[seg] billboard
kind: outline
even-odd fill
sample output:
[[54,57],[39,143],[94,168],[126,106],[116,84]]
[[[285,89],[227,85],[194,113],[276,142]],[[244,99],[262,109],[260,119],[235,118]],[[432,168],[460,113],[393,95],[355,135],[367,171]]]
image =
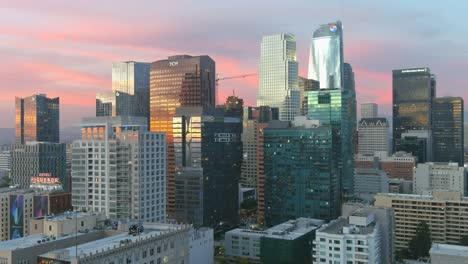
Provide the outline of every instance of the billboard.
[[23,231],[24,221],[24,217],[23,213],[24,205],[24,196],[22,195],[10,195],[10,239],[13,239],[23,237],[24,229]]
[[33,201],[33,216],[36,217],[43,217],[48,215],[48,196],[42,195],[36,195],[38,196],[34,196]]
[[57,260],[50,258],[42,257],[38,257],[38,264],[70,264],[71,262],[69,261]]

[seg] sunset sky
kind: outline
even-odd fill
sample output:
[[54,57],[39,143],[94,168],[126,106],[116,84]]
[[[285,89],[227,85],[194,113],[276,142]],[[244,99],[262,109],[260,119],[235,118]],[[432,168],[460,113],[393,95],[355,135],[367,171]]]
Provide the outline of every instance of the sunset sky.
[[[59,96],[61,101],[61,127],[76,126],[82,116],[94,116],[95,93],[111,90],[111,62],[132,60],[150,62],[178,54],[209,55],[216,61],[218,74],[226,76],[257,72],[260,41],[263,35],[279,33],[291,33],[296,34],[300,75],[306,77],[310,37],[319,24],[342,20],[344,27],[344,45],[345,61],[351,63],[355,71],[358,102],[371,101],[381,105],[381,113],[391,115],[391,69],[429,66],[437,78],[437,95],[463,96],[468,101],[468,32],[466,24],[468,5],[465,1],[396,1],[354,0],[330,1],[308,0],[299,1],[215,0],[206,1],[118,0],[0,0],[0,72],[1,88],[0,103],[0,127],[14,127],[14,96],[29,96],[34,93],[45,93],[50,97]],[[232,93],[232,89],[250,105],[254,105],[258,79],[254,77],[241,80],[227,80],[220,83],[219,93],[223,96]]]

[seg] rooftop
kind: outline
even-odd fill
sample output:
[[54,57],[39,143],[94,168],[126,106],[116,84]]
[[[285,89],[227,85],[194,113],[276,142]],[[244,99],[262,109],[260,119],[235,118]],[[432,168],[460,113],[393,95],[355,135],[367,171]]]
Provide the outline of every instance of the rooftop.
[[100,218],[105,219],[105,218],[104,214],[98,213],[78,212],[65,212],[60,214],[54,215],[50,215],[45,217],[45,220],[48,221],[62,221],[74,219],[78,218],[78,219],[89,216],[97,216]]
[[433,243],[431,248],[430,250],[430,254],[447,255],[455,256],[466,257],[468,258],[468,247],[464,246],[453,245],[443,244]]
[[447,201],[467,201],[468,203],[468,197],[463,197],[460,193],[456,192],[434,192],[434,194],[432,195],[409,194],[391,193],[380,193],[376,194],[376,197],[380,196],[383,197],[393,197],[397,199],[404,199],[425,200]]
[[278,225],[266,230],[269,233],[265,236],[271,238],[276,238],[288,240],[293,240],[310,232],[319,228],[326,223],[325,221],[316,219],[308,218],[299,218],[295,220],[290,220],[284,223]]
[[[12,251],[29,248],[33,247],[37,245],[41,245],[54,242],[55,241],[65,240],[67,239],[74,238],[75,234],[71,235],[67,235],[57,238],[51,237],[41,234],[30,235],[25,237],[4,241],[0,242],[0,251]],[[85,233],[78,233],[77,236],[85,235]],[[95,232],[94,230],[89,232]],[[38,243],[39,240],[42,243]]]
[[[377,223],[373,222],[366,226],[359,226],[350,223],[349,219],[342,217],[339,218],[332,221],[328,224],[321,227],[317,232],[332,234],[342,235],[343,233],[343,229],[345,228],[349,228],[349,233],[351,234],[362,235],[372,234],[374,232],[376,224]],[[356,212],[351,215],[354,216],[359,216],[357,217],[364,216],[361,211],[361,213]]]

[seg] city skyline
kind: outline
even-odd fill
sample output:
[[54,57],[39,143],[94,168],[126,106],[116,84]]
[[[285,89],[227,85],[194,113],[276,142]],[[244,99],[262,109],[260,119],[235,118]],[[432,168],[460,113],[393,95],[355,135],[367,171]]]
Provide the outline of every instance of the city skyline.
[[[81,117],[94,115],[95,93],[111,90],[111,63],[131,60],[151,62],[176,54],[209,55],[217,62],[217,72],[225,76],[257,72],[260,53],[260,40],[263,35],[291,32],[296,35],[300,76],[307,77],[310,41],[313,31],[321,24],[339,19],[343,22],[344,32],[345,61],[352,64],[356,75],[356,88],[359,102],[375,102],[380,105],[383,115],[389,116],[391,112],[391,70],[401,68],[430,67],[438,78],[438,97],[447,95],[467,97],[466,87],[468,82],[463,73],[468,68],[466,47],[467,39],[459,34],[462,16],[456,14],[464,8],[450,8],[447,3],[435,3],[430,6],[419,6],[400,1],[395,4],[366,1],[347,3],[338,0],[330,3],[290,2],[291,7],[297,15],[285,17],[278,16],[283,7],[275,3],[269,3],[272,12],[254,12],[261,7],[261,3],[212,3],[209,9],[195,6],[181,10],[176,4],[166,3],[162,6],[151,2],[128,3],[131,11],[123,15],[105,1],[98,3],[90,11],[85,3],[64,4],[58,1],[48,1],[39,3],[24,1],[10,4],[2,12],[0,31],[5,39],[0,46],[5,62],[0,74],[6,88],[0,101],[0,111],[5,113],[0,120],[3,127],[14,127],[14,106],[10,100],[16,96],[25,96],[35,93],[46,93],[49,97],[61,97],[61,128],[77,125]],[[255,105],[258,83],[256,77],[220,82],[220,101],[234,89],[247,105]],[[148,22],[147,18],[158,16],[158,26]],[[314,10],[324,10],[311,18],[310,13]],[[426,23],[435,19],[440,23]],[[26,71],[30,74],[25,77],[22,71]],[[124,2],[119,7],[126,8]],[[249,11],[244,10],[248,5]]]

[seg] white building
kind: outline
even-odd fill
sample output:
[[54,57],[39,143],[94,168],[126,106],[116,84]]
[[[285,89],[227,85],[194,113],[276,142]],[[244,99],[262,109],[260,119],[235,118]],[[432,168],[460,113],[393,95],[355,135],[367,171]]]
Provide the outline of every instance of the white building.
[[429,252],[432,264],[455,264],[468,263],[468,247],[464,246],[453,245],[433,243],[431,248]]
[[383,152],[390,153],[390,143],[389,145],[390,131],[389,124],[386,118],[364,118],[359,121],[358,128],[358,154],[372,155],[376,152]]
[[165,134],[148,132],[146,118],[142,117],[116,116],[118,117],[104,117],[84,118],[82,124],[82,139],[74,141],[72,149],[72,203],[75,209],[82,211],[104,212],[108,218],[117,219],[136,219],[148,222],[160,222],[165,221],[166,190],[166,151]]
[[265,36],[262,38],[259,68],[259,89],[257,95],[257,106],[267,106],[279,108],[279,119],[286,121],[291,120],[300,113],[300,94],[298,86],[298,64],[296,56],[296,42],[294,34],[278,34],[276,35]]
[[354,179],[353,177],[354,185],[354,194],[359,198],[365,201],[370,202],[374,201],[374,197],[377,193],[388,192],[389,188],[389,183],[387,175],[384,171],[379,169],[373,168],[356,168],[354,171]]
[[189,262],[194,264],[199,263],[209,264],[213,264],[214,260],[214,230],[210,228],[203,227],[198,229],[191,229],[189,232]]
[[378,105],[374,103],[362,103],[361,106],[361,119],[368,118],[377,118],[378,114]]
[[431,194],[435,191],[454,191],[458,192],[462,195],[465,195],[465,181],[466,173],[464,167],[459,167],[457,163],[440,163],[428,162],[423,164],[419,164],[414,169],[413,183],[414,193],[417,194]]
[[314,263],[369,263],[378,264],[382,263],[381,258],[381,244],[382,237],[380,228],[376,222],[375,215],[371,213],[355,212],[347,218],[342,217],[332,221],[318,229],[316,233],[316,237],[314,241],[314,250],[313,255]]

